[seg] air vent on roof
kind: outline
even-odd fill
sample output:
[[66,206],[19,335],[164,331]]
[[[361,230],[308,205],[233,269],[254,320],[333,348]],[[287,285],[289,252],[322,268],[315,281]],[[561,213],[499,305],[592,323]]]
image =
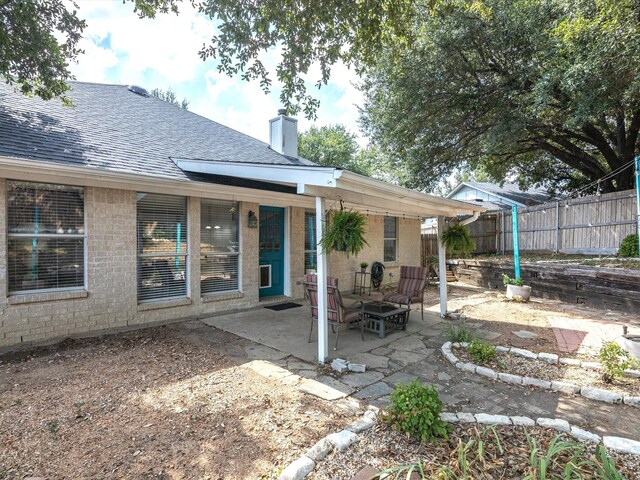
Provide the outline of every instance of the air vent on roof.
[[148,97],[150,95],[149,94],[146,89],[143,88],[139,86],[134,85],[130,85],[126,88],[128,88],[128,90],[134,93],[144,97]]

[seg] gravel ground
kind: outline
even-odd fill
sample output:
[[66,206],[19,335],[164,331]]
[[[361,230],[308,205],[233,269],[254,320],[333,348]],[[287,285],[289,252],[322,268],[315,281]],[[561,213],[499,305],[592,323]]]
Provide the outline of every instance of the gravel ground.
[[[351,480],[363,466],[369,465],[379,470],[391,467],[410,464],[421,461],[427,478],[463,478],[488,480],[507,479],[521,479],[532,472],[529,462],[530,449],[524,427],[488,427],[473,425],[460,425],[455,428],[447,441],[424,444],[414,441],[384,425],[379,425],[367,433],[362,434],[360,442],[345,452],[332,454],[307,478],[317,480]],[[613,453],[616,464],[625,479],[631,480],[640,479],[640,456]],[[544,456],[550,442],[558,433],[552,430],[535,427],[526,430]],[[466,478],[460,471],[458,459],[460,444],[465,445],[472,438],[474,442],[467,452],[468,471]],[[563,478],[562,469],[570,456],[565,452],[558,457],[560,466],[552,467],[545,478]],[[593,457],[595,447],[591,444],[584,444],[585,449],[579,460],[586,460]],[[456,474],[452,477],[438,476],[439,470],[448,465]],[[585,469],[583,479],[599,479],[592,470]],[[482,440],[484,454],[479,456],[478,439]],[[562,440],[569,439],[562,433]],[[406,479],[406,473],[398,478]]]
[[[640,394],[640,379],[627,377],[617,380],[612,383],[607,383],[602,380],[602,372],[568,365],[555,365],[536,360],[530,360],[504,352],[497,352],[496,360],[481,364],[500,372],[504,372],[524,376],[528,376],[549,381],[557,380],[575,384],[581,386],[588,386],[635,396]],[[478,364],[464,348],[454,348],[454,353],[461,361]]]
[[350,421],[331,405],[281,383],[267,380],[210,348],[184,341],[168,328],[158,328],[84,341],[72,341],[34,356],[23,354],[0,358],[0,478],[10,480],[32,476],[53,479],[115,478],[204,479],[275,478],[280,468],[296,458],[320,438],[341,428]]

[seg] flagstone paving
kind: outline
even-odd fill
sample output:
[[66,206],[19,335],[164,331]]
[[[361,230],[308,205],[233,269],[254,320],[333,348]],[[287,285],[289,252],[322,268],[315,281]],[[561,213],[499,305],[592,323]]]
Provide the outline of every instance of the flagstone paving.
[[[449,321],[439,320],[428,324],[403,337],[399,332],[390,334],[386,346],[375,345],[370,351],[349,355],[345,352],[346,360],[368,365],[365,373],[346,373],[341,375],[325,366],[321,368],[279,350],[263,346],[198,322],[186,328],[179,325],[172,328],[184,329],[185,333],[223,349],[227,354],[245,358],[250,362],[260,355],[275,365],[288,369],[294,375],[286,378],[293,388],[295,379],[302,391],[338,401],[353,397],[372,405],[383,407],[391,400],[389,396],[398,383],[409,383],[415,379],[432,384],[438,391],[447,411],[529,416],[534,417],[562,418],[584,429],[597,433],[631,438],[640,440],[640,409],[624,405],[611,405],[577,396],[500,383],[456,368],[443,358],[439,349],[446,340],[444,333]],[[483,330],[478,322],[473,333],[483,338],[496,338],[496,332]],[[219,341],[214,337],[225,336],[226,341]],[[283,375],[278,371],[269,375]]]

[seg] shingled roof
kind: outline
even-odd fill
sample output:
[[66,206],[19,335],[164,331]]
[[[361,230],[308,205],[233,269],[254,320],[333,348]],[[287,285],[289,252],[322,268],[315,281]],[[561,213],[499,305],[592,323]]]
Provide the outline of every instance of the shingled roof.
[[[201,116],[151,96],[143,96],[132,92],[126,86],[76,82],[70,82],[72,89],[68,94],[75,106],[65,108],[59,100],[45,101],[38,98],[28,98],[14,91],[13,87],[0,82],[0,156],[14,157],[115,171],[173,178],[193,178],[190,174],[183,172],[171,161],[170,157],[283,165],[315,165],[307,160],[284,156],[274,151],[265,143]],[[265,130],[269,126],[265,118]]]

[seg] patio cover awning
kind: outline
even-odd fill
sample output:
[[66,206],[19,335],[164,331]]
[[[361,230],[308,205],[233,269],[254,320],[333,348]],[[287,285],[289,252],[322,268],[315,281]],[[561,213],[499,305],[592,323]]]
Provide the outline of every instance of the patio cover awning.
[[451,217],[461,214],[472,214],[487,210],[480,206],[414,191],[335,167],[324,167],[309,165],[282,165],[239,162],[225,162],[195,159],[171,158],[180,169],[187,172],[235,177],[296,187],[297,194],[310,197],[319,197],[330,200],[342,200],[348,203],[350,208],[387,213],[391,215],[427,217],[447,216]]
[[[323,167],[312,165],[283,165],[240,162],[224,162],[207,160],[172,158],[173,162],[181,169],[186,172],[239,178],[295,187],[296,194],[291,197],[309,197],[310,205],[314,198],[316,214],[316,238],[322,238],[325,221],[325,200],[343,201],[348,203],[348,207],[358,210],[395,216],[438,217],[438,237],[443,233],[445,217],[454,217],[460,214],[476,215],[487,209],[472,204],[443,198],[414,191],[335,167]],[[318,245],[317,256],[318,297],[318,362],[323,363],[328,359],[328,329],[326,277],[328,273],[327,266],[327,255]],[[439,242],[440,300],[441,315],[445,316],[447,293],[446,282],[445,247]]]

